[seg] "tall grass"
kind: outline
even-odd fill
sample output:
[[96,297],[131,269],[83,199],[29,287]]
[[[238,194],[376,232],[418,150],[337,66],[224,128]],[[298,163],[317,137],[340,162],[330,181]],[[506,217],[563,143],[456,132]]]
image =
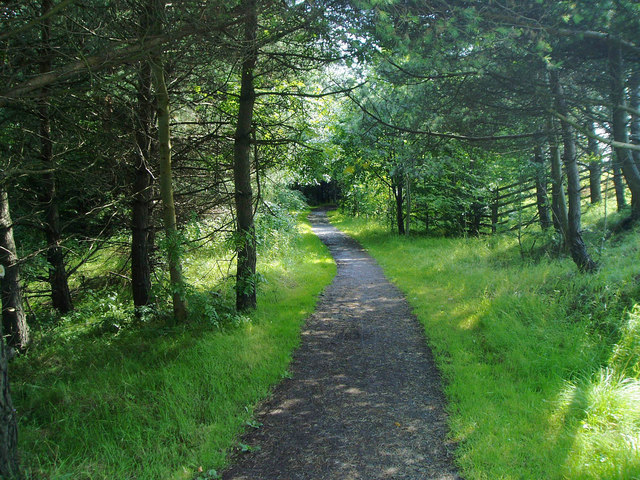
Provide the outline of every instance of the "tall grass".
[[258,268],[262,275],[257,310],[243,318],[225,313],[226,289],[220,282],[226,271],[218,267],[213,250],[200,249],[191,252],[185,267],[190,284],[193,315],[189,325],[169,328],[151,320],[134,325],[130,311],[116,296],[109,298],[96,294],[94,300],[78,306],[78,311],[53,327],[40,331],[37,347],[11,365],[14,402],[19,413],[20,451],[27,479],[174,479],[215,478],[215,471],[223,466],[230,451],[237,446],[237,436],[244,428],[251,428],[252,409],[286,373],[292,350],[298,345],[301,322],[313,310],[316,297],[333,276],[336,265],[306,223],[299,226],[299,234],[272,243],[278,247],[265,250]]
[[[457,460],[466,479],[640,479],[640,406],[638,309],[630,310],[640,293],[636,279],[639,255],[637,230],[606,241],[598,254],[601,269],[594,275],[580,275],[570,260],[540,253],[534,259],[523,257],[517,239],[502,235],[477,239],[400,238],[374,222],[335,215],[333,221],[360,241],[379,260],[389,278],[403,290],[422,324],[444,378],[452,439],[459,443]],[[602,240],[601,224],[590,225],[594,243]]]

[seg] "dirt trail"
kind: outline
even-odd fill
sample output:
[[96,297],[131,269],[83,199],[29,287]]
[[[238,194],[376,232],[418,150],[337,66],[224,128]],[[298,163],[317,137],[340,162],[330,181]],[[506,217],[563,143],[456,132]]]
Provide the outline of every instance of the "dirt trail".
[[316,312],[308,319],[302,334],[302,344],[295,354],[291,367],[292,378],[284,380],[276,389],[272,397],[260,407],[258,419],[264,426],[245,435],[243,442],[258,449],[237,456],[236,462],[223,475],[224,480],[289,480],[458,479],[452,460],[453,446],[446,441],[446,418],[440,378],[426,344],[422,329],[400,292],[386,280],[379,266],[356,242],[329,224],[325,212],[319,211],[309,215],[314,231],[329,248],[338,265],[337,275],[318,303]]

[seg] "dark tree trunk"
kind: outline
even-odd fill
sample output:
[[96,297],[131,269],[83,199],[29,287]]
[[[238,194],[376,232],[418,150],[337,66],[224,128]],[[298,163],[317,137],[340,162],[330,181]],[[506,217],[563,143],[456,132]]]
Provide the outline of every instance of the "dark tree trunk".
[[[601,184],[602,170],[602,164],[597,140],[589,136],[588,141],[589,162],[588,166],[589,172],[590,202],[593,204],[598,203],[602,200]],[[588,129],[591,133],[595,133],[595,126],[593,122],[589,122]]]
[[491,230],[492,234],[496,234],[499,220],[499,192],[500,192],[499,188],[496,188],[493,193],[493,199],[490,206],[491,214]]
[[404,196],[402,182],[400,179],[393,187],[393,191],[396,205],[396,221],[398,232],[401,236],[405,234],[405,229],[403,209],[404,205]]
[[[612,127],[613,137],[615,141],[623,143],[628,143],[627,116],[626,112],[625,83],[623,63],[622,58],[621,46],[620,41],[610,40],[609,49],[609,67],[611,79],[611,92],[610,99],[612,106]],[[633,159],[631,152],[627,149],[615,147],[615,155],[618,163],[622,171],[632,196],[631,203],[632,217],[636,219],[640,218],[640,173]]]
[[151,76],[149,65],[145,62],[141,65],[138,75],[138,104],[135,127],[135,139],[136,143],[132,214],[132,241],[131,252],[132,292],[136,315],[140,316],[140,309],[150,303],[151,277],[150,259],[151,237],[150,233],[151,223],[152,185],[151,163],[152,129],[154,118],[154,109]]
[[44,197],[46,213],[45,222],[45,231],[47,242],[47,260],[49,264],[49,282],[51,287],[51,291],[53,307],[61,313],[66,313],[73,309],[64,260],[64,256],[61,244],[61,233],[59,215],[56,196],[55,177],[53,173],[45,175],[45,183],[47,190]]
[[547,188],[547,180],[546,171],[544,163],[544,158],[541,146],[536,146],[534,152],[534,162],[536,165],[536,175],[535,179],[536,193],[536,201],[540,224],[543,230],[547,230],[552,224],[552,222],[549,210]]
[[427,234],[429,233],[430,225],[429,206],[427,205],[429,204],[425,205],[425,213],[424,217],[425,225],[425,233]]
[[8,197],[3,185],[0,184],[0,263],[4,268],[4,278],[0,279],[2,294],[2,324],[0,324],[0,478],[19,478],[19,473],[17,447],[17,421],[11,398],[8,373],[8,353],[4,335],[6,334],[10,346],[17,348],[24,348],[29,340],[28,330],[22,305],[17,258],[9,209]]
[[602,191],[601,187],[602,175],[602,166],[601,162],[592,162],[588,165],[589,173],[590,201],[592,205],[601,202],[602,198]]
[[409,235],[411,230],[411,213],[412,213],[411,209],[412,205],[411,204],[412,200],[411,195],[411,180],[407,174],[406,181],[406,213],[405,224],[406,222],[405,231],[405,235]]
[[244,42],[245,48],[243,54],[239,108],[234,139],[234,174],[235,200],[237,219],[237,243],[236,306],[239,311],[255,308],[257,303],[256,296],[256,244],[253,211],[253,197],[251,175],[251,138],[255,95],[253,73],[257,59],[256,35],[257,31],[257,12],[255,0],[244,0],[244,9],[247,13],[245,24]]
[[17,447],[17,420],[11,397],[8,373],[8,357],[4,339],[2,337],[2,330],[0,327],[0,478],[9,480],[11,479],[20,478]]
[[[67,278],[63,251],[61,245],[61,232],[59,216],[58,201],[56,190],[55,163],[53,155],[53,145],[51,135],[51,125],[48,101],[49,93],[46,87],[42,93],[39,109],[41,148],[41,159],[46,172],[43,177],[43,185],[42,200],[45,210],[45,220],[44,224],[47,243],[47,260],[49,264],[49,280],[54,308],[64,314],[73,308]],[[42,60],[40,64],[40,74],[51,72],[51,57],[49,45],[50,29],[50,18],[42,20],[42,41],[43,45]],[[42,14],[46,15],[52,7],[52,0],[42,0]]]
[[468,225],[468,229],[467,233],[471,236],[479,236],[483,210],[483,205],[478,202],[473,202],[470,207],[469,216],[470,220]]
[[622,172],[614,152],[612,163],[613,177],[614,188],[616,199],[617,211],[620,211],[626,207],[625,191],[625,187]]
[[564,242],[565,247],[568,247],[568,240],[567,236],[568,228],[568,215],[566,203],[562,166],[562,160],[560,150],[554,135],[549,144],[550,152],[551,173],[552,195],[552,217],[554,228],[562,237]]
[[[629,104],[632,111],[635,112],[640,112],[640,71],[636,70],[631,75],[629,82],[629,94],[630,100]],[[630,128],[630,142],[636,145],[640,145],[640,114],[632,113]],[[633,150],[632,155],[637,168],[640,168],[640,151]]]
[[19,272],[18,260],[14,238],[7,193],[4,187],[0,184],[0,265],[4,266],[5,276],[1,281],[2,317],[3,330],[9,346],[21,350],[25,348],[29,342],[29,332],[22,301]]
[[[561,126],[564,149],[563,159],[567,175],[569,207],[567,237],[572,258],[581,271],[590,272],[596,270],[596,265],[589,255],[581,234],[581,204],[580,183],[574,134],[572,126],[565,121],[561,121]],[[550,70],[550,82],[557,110],[562,115],[568,119],[569,113],[562,87],[556,70]]]

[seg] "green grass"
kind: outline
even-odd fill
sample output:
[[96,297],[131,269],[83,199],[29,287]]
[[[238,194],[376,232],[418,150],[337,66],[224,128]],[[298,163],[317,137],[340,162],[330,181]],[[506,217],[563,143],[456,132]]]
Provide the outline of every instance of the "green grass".
[[152,321],[136,325],[131,323],[130,311],[120,303],[116,293],[109,298],[96,294],[58,325],[37,333],[38,339],[32,351],[11,365],[13,395],[19,418],[21,460],[29,479],[177,479],[214,478],[214,471],[224,466],[228,454],[237,444],[238,435],[251,424],[253,408],[286,373],[293,349],[298,346],[301,323],[313,310],[317,296],[334,275],[336,265],[306,223],[299,226],[300,234],[278,242],[263,255],[258,267],[264,278],[259,291],[259,308],[247,317],[230,317],[223,323],[214,308],[221,307],[226,292],[215,287],[226,273],[204,249],[192,252],[184,268],[193,288],[192,294],[209,313],[195,312],[188,326],[169,328]]
[[465,479],[640,479],[640,391],[639,372],[640,347],[638,310],[629,311],[635,300],[640,298],[637,279],[640,251],[637,230],[601,244],[600,224],[589,224],[601,269],[594,275],[580,275],[571,261],[540,254],[536,260],[521,258],[516,239],[504,235],[477,239],[400,238],[374,222],[333,214],[333,222],[360,241],[382,265],[388,277],[403,290],[423,326],[443,375],[449,406],[451,438],[458,443],[457,460]]

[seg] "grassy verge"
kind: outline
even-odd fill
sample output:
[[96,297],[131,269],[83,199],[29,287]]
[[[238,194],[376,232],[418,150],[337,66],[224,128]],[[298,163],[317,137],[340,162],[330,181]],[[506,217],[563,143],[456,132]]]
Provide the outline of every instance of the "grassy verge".
[[[251,428],[252,407],[286,374],[292,350],[298,345],[301,322],[314,308],[316,297],[334,275],[336,265],[306,223],[299,226],[300,234],[263,255],[259,269],[263,276],[259,297],[259,308],[247,318],[237,317],[223,324],[214,307],[223,293],[213,289],[204,272],[221,270],[210,265],[211,257],[201,250],[192,252],[186,270],[197,290],[191,294],[195,307],[207,311],[195,312],[191,324],[183,327],[169,328],[149,322],[138,325],[126,325],[127,314],[117,309],[117,298],[103,298],[90,309],[79,305],[76,313],[69,316],[54,328],[41,332],[34,351],[12,363],[11,371],[14,402],[20,414],[20,450],[28,479],[171,479],[216,478],[214,471],[222,467],[228,454],[237,444],[238,434],[245,428]],[[211,303],[202,299],[208,295],[216,298]]]
[[609,242],[597,253],[602,268],[596,275],[580,275],[569,259],[559,260],[543,256],[535,261],[521,259],[516,240],[504,236],[478,239],[399,238],[378,224],[334,214],[333,222],[360,241],[382,265],[388,277],[403,290],[422,323],[446,382],[452,438],[459,443],[458,462],[466,479],[640,479],[640,329],[639,310],[631,310],[635,299],[640,298],[637,279],[640,252],[637,230]]

